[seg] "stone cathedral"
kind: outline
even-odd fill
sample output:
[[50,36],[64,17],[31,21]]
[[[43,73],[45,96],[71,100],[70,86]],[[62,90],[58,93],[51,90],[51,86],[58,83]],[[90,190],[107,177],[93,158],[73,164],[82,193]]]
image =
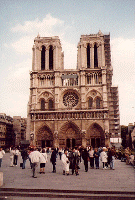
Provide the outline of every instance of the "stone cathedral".
[[119,110],[118,87],[112,87],[112,80],[113,70],[111,65],[110,34],[105,35],[100,31],[96,34],[82,35],[78,43],[77,60],[77,65],[76,69],[64,69],[64,52],[63,54],[60,40],[58,36],[52,37],[40,37],[39,35],[35,38],[32,50],[33,51],[32,64],[32,70],[30,73],[30,96],[28,106],[27,140],[28,138],[33,145],[41,146],[42,148],[47,147],[66,147],[71,148],[75,146],[81,146],[85,147],[90,145],[94,147],[104,146],[104,145],[108,146],[110,142],[110,137],[118,137],[120,130],[119,125],[120,121],[119,114]]

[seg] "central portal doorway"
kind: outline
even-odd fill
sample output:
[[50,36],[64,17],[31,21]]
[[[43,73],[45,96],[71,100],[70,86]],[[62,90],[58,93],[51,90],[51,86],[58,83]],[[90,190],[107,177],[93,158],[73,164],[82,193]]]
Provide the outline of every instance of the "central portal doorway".
[[74,138],[70,139],[68,139],[70,138],[66,139],[66,146],[67,148],[71,148],[75,147],[76,142]]
[[42,140],[42,148],[48,147],[52,147],[52,142],[53,144],[52,140]]

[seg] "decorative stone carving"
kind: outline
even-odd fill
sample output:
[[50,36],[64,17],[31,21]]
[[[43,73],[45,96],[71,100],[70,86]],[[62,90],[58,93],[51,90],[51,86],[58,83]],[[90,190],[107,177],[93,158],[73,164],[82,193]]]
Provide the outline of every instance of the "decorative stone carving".
[[58,139],[58,131],[54,131],[54,139]]
[[69,107],[73,107],[77,105],[78,103],[78,99],[79,99],[76,93],[68,91],[63,97],[63,102],[65,106]]

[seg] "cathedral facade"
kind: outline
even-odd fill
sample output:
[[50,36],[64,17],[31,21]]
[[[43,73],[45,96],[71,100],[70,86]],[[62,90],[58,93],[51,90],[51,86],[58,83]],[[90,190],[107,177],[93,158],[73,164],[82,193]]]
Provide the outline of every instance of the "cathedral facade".
[[62,51],[61,43],[59,37],[40,37],[39,35],[35,38],[33,47],[32,70],[30,73],[30,95],[28,107],[27,139],[29,139],[33,145],[44,147],[68,147],[81,146],[85,147],[90,145],[94,147],[109,145],[110,141],[110,137],[117,137],[119,133],[119,125],[120,121],[119,114],[119,110],[118,87],[112,87],[112,80],[113,70],[111,64],[110,39],[110,35],[103,35],[101,31],[96,34],[82,35],[78,44],[77,61],[77,65],[76,69],[64,69],[64,54]]

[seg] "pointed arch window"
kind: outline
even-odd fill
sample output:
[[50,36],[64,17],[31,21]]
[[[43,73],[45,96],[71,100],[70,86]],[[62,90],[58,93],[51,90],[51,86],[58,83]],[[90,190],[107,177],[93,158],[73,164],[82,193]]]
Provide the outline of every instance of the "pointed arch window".
[[96,109],[100,109],[101,99],[98,97],[97,96],[96,103]]
[[90,44],[88,44],[87,47],[87,68],[90,68]]
[[49,49],[49,70],[53,70],[53,46],[51,45]]
[[97,68],[98,66],[98,50],[97,52],[98,49],[96,43],[94,46],[94,68]]
[[44,111],[45,109],[45,100],[43,98],[41,101],[41,110]]
[[45,70],[45,54],[46,50],[45,46],[42,46],[41,55],[41,70]]
[[93,106],[93,99],[90,97],[88,101],[88,107],[90,110]]
[[49,102],[49,110],[53,110],[54,108],[54,104],[52,99],[50,99]]

